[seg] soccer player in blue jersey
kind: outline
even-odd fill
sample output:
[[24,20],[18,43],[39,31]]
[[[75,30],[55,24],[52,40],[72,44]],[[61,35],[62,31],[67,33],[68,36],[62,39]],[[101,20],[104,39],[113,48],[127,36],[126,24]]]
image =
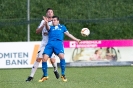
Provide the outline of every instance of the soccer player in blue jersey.
[[72,39],[78,42],[78,43],[82,40],[78,39],[68,32],[67,28],[63,25],[60,25],[59,21],[59,17],[57,16],[53,16],[52,19],[53,17],[52,24],[53,22],[53,26],[49,26],[48,23],[48,19],[45,17],[43,17],[45,21],[46,28],[48,31],[48,35],[49,39],[48,37],[48,42],[45,48],[43,54],[42,65],[43,77],[38,81],[41,82],[42,82],[48,79],[47,68],[47,61],[50,56],[51,58],[52,53],[55,53],[60,59],[61,75],[62,80],[65,82],[67,81],[67,78],[65,76],[65,65],[64,50],[63,42],[64,38],[64,34],[71,38]]
[[[28,79],[27,77],[26,82],[28,82],[32,81],[36,71],[39,65],[39,64],[41,61],[43,57],[43,54],[42,56],[45,47],[48,41],[48,32],[45,26],[45,22],[43,19],[40,24],[36,30],[36,31],[37,34],[41,33],[42,35],[42,40],[39,51],[38,52],[36,60],[31,70],[30,76],[28,76]],[[48,25],[52,25],[52,20],[53,18],[52,17],[54,16],[54,12],[52,8],[47,8],[46,11],[46,16],[48,19]],[[55,57],[57,57],[53,54],[50,58],[52,58],[50,60],[52,64],[52,65],[54,68],[54,73],[57,79],[59,78],[59,74],[57,70],[57,65],[55,64],[58,64],[54,62],[56,62]]]

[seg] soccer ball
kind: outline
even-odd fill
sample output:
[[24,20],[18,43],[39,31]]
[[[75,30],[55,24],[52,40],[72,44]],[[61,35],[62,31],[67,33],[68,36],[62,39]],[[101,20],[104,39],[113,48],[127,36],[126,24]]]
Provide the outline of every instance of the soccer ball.
[[81,31],[81,35],[86,37],[87,36],[90,34],[90,30],[87,28],[82,28]]

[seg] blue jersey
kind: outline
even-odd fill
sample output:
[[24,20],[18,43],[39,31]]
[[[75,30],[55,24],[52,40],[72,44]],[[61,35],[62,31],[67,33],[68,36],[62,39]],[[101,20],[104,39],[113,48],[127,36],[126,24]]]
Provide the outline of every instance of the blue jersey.
[[63,25],[58,24],[60,25],[56,26],[50,26],[50,30],[48,32],[49,39],[48,37],[49,41],[60,40],[58,41],[63,41],[64,39],[64,32],[68,31],[66,27]]

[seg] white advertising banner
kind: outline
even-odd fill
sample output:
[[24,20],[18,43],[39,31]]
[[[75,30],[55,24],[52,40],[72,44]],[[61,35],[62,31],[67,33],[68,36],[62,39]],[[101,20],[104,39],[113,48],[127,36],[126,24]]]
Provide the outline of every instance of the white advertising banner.
[[[27,68],[32,67],[36,59],[37,53],[40,47],[41,42],[40,41],[38,42],[4,42],[2,43],[1,41],[0,46],[0,68]],[[48,59],[48,66],[50,67],[52,66],[50,62],[49,61]],[[41,62],[39,66],[40,68],[41,66]]]
[[[128,62],[133,63],[133,40],[92,40],[90,41],[83,41],[79,44],[78,44],[74,41],[64,41],[65,53],[65,57],[66,63],[87,62],[85,63],[89,64],[87,63],[91,64],[88,66],[96,65],[102,62],[103,65],[106,64],[110,65],[111,63],[108,62],[112,62],[116,64],[123,63],[127,64]],[[36,59],[37,53],[40,47],[41,41],[36,41],[38,42],[1,42],[0,45],[0,68],[31,68],[33,65]],[[49,60],[48,61],[48,67],[52,67],[52,66]],[[61,62],[60,61],[58,57],[56,57],[56,58],[57,63]],[[41,66],[41,62],[39,66],[40,68]],[[119,63],[116,63],[117,62]]]

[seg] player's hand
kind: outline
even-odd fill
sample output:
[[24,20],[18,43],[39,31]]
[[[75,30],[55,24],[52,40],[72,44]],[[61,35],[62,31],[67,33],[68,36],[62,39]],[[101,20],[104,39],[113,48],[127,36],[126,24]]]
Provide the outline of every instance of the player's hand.
[[79,39],[77,39],[78,44],[82,41]]
[[44,16],[43,17],[44,20],[47,24],[48,22],[48,18]]

